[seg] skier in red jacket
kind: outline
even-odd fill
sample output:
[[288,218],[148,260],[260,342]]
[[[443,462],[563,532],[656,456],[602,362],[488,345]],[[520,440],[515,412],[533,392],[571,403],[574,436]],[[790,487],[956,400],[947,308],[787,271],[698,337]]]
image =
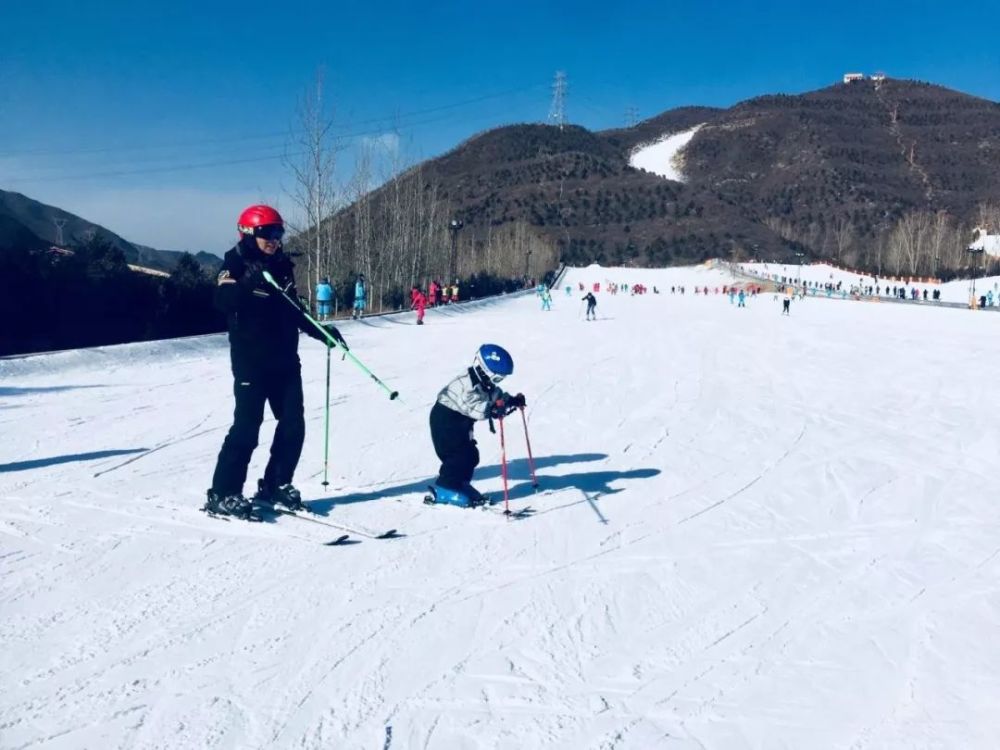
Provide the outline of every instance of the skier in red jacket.
[[427,303],[427,298],[424,294],[415,284],[411,289],[411,309],[415,309],[417,313],[417,325],[423,325],[423,320]]

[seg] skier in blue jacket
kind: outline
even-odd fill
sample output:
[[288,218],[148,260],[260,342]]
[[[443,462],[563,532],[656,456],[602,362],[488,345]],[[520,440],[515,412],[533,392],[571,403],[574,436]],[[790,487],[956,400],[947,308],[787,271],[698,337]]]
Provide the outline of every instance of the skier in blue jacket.
[[359,274],[355,286],[353,307],[352,318],[360,319],[363,315],[366,299],[366,289],[365,278],[363,274]]
[[333,289],[328,278],[325,277],[316,285],[317,314],[321,321],[328,320],[332,314],[332,309]]

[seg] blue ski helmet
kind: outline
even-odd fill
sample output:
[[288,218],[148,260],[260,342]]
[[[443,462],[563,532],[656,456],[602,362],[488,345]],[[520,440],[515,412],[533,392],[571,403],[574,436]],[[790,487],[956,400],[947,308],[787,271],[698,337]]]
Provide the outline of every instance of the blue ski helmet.
[[473,366],[484,373],[493,383],[498,383],[513,372],[514,366],[512,356],[503,348],[494,344],[484,344],[479,349],[474,359]]

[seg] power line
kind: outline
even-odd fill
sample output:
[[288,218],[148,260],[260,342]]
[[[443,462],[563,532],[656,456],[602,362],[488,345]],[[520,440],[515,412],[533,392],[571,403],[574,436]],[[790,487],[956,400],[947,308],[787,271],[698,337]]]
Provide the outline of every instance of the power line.
[[[5,184],[49,182],[139,175],[168,173],[213,167],[266,162],[306,155],[307,151],[283,151],[282,153],[263,156],[217,160],[205,162],[180,164],[173,163],[167,166],[155,167],[146,166],[133,169],[113,170],[65,175],[44,175],[37,177],[17,177],[3,180]],[[342,136],[346,138],[354,138],[369,135],[380,135],[386,132],[384,128],[365,131],[358,131]],[[416,122],[410,123],[410,127],[435,123],[450,119],[451,115],[443,117],[436,117]]]
[[[0,151],[0,157],[21,156],[25,155],[46,156],[86,154],[190,147],[223,144],[292,136],[302,132],[294,130],[286,130],[263,133],[184,141],[166,142],[142,145],[101,147],[78,149],[29,149]],[[346,122],[339,128],[346,128],[382,122],[391,124],[403,119],[454,109],[489,100],[540,89],[543,84],[534,84],[530,86],[498,92],[447,104],[402,113]],[[339,137],[356,137],[348,133]]]

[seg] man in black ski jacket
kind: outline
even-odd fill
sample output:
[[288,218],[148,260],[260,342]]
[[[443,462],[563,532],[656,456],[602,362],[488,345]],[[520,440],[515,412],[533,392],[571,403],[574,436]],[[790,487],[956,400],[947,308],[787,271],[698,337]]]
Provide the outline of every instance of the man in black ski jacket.
[[[214,303],[227,317],[235,399],[234,421],[220,451],[205,508],[210,513],[251,519],[254,505],[242,495],[251,456],[256,447],[266,402],[277,421],[270,457],[254,499],[260,505],[279,503],[291,510],[302,509],[301,495],[291,483],[305,437],[301,368],[297,350],[300,330],[328,345],[322,335],[289,300],[264,277],[266,271],[293,301],[298,299],[294,288],[293,261],[282,251],[283,219],[274,208],[257,204],[243,211],[238,222],[241,241],[226,253],[218,278]],[[346,343],[335,327],[326,328],[346,350]]]

